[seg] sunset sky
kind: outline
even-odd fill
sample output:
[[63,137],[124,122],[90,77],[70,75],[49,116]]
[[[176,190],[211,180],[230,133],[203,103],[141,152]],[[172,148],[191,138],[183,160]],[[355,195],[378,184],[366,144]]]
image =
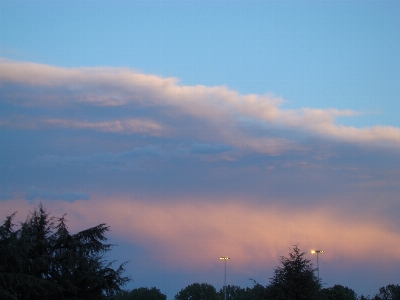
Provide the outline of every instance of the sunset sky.
[[224,266],[219,256],[232,257],[227,263],[227,285],[252,286],[251,278],[266,286],[281,255],[287,255],[291,246],[298,244],[316,266],[316,257],[309,253],[312,248],[324,249],[319,257],[320,275],[325,287],[341,284],[365,295],[375,295],[380,287],[400,281],[400,1],[76,1],[0,1],[0,222],[17,210],[17,220],[22,220],[41,202],[54,217],[66,213],[70,231],[74,232],[103,223],[111,225],[110,242],[117,244],[107,258],[120,262],[129,261],[126,274],[134,279],[126,288],[157,287],[171,299],[181,289],[195,282],[212,284],[219,290],[224,284]]

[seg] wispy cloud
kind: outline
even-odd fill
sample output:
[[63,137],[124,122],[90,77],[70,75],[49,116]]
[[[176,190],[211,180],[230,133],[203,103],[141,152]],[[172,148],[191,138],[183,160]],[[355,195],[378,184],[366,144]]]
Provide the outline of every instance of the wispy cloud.
[[[93,171],[108,169],[136,169],[145,164],[146,158],[161,157],[165,155],[166,153],[157,147],[153,146],[149,146],[142,148],[135,148],[129,151],[125,151],[116,153],[109,152],[101,153],[94,153],[89,155],[73,156],[48,155],[38,156],[32,161],[32,165],[41,167],[46,166],[66,166],[87,167]],[[85,167],[83,170],[88,171]]]
[[49,125],[63,128],[86,129],[91,129],[103,132],[124,133],[128,134],[133,133],[140,133],[158,136],[163,131],[163,127],[155,122],[150,120],[131,119],[123,120],[118,120],[102,122],[88,122],[73,120],[51,119],[42,120],[42,122]]

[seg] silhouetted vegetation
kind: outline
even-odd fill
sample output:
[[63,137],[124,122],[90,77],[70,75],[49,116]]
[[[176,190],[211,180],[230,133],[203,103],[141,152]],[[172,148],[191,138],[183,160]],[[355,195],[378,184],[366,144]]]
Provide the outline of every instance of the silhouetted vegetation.
[[[265,287],[257,283],[258,282],[253,281],[254,285],[253,288],[245,287],[247,288],[242,288],[238,286],[232,285],[227,285],[227,290],[226,288],[227,293],[226,298],[228,300],[243,300],[260,299],[264,299],[265,291]],[[218,293],[221,300],[224,299],[224,290],[222,287]]]
[[266,299],[287,300],[308,300],[319,299],[319,294],[321,287],[318,279],[314,274],[315,269],[313,269],[312,264],[308,259],[304,258],[305,252],[303,252],[295,245],[287,257],[282,256],[280,259],[281,266],[279,266],[274,269],[274,274],[269,284],[266,289]]
[[390,284],[385,287],[382,287],[379,289],[379,293],[371,300],[400,300],[400,285],[396,284],[397,285],[392,284]]
[[142,288],[137,288],[130,291],[123,291],[119,292],[115,298],[115,300],[166,300],[167,296],[166,295],[161,293],[160,290],[154,287],[153,288],[141,287]]
[[[352,289],[338,284],[328,288],[323,288],[315,274],[316,269],[314,269],[312,262],[304,257],[306,253],[301,251],[295,244],[287,257],[283,256],[279,259],[281,265],[274,269],[274,273],[268,285],[264,287],[253,280],[253,288],[242,288],[238,286],[227,285],[226,292],[226,300],[310,300],[314,299],[319,300],[400,300],[400,286],[392,284],[379,289],[379,293],[372,298],[362,295],[358,296]],[[217,294],[211,285],[194,283],[182,290],[175,296],[175,300],[183,300],[224,299],[224,290],[222,287]]]
[[104,254],[111,250],[112,245],[106,243],[107,239],[104,234],[110,229],[104,223],[74,234],[69,233],[65,217],[57,218],[50,218],[45,209],[40,205],[38,209],[29,215],[25,222],[21,223],[19,229],[14,230],[13,220],[15,213],[7,217],[4,223],[0,228],[0,299],[102,299],[115,295],[130,278],[121,276],[124,271],[124,263],[115,270],[111,267],[112,262],[106,262],[103,258]]
[[322,296],[321,298],[325,300],[357,300],[357,294],[351,289],[347,287],[345,287],[341,285],[334,285],[333,287],[327,288],[323,288],[321,291]]
[[194,283],[181,290],[177,295],[176,294],[174,300],[184,300],[188,299],[199,300],[220,300],[220,298],[216,290],[212,285],[205,283],[200,284],[198,283]]
[[[120,288],[131,279],[121,275],[125,271],[123,263],[115,270],[111,267],[113,263],[104,261],[104,254],[111,250],[112,245],[107,243],[106,232],[110,230],[104,223],[74,234],[69,233],[65,217],[51,219],[41,205],[20,224],[19,228],[15,230],[13,220],[15,213],[7,217],[0,229],[0,299],[8,300],[31,299],[75,299],[154,300],[166,300],[167,296],[155,287],[150,288],[142,287],[127,291]],[[400,300],[400,285],[390,284],[379,289],[379,293],[373,297],[361,295],[359,296],[350,288],[337,284],[332,287],[323,288],[315,273],[312,263],[295,244],[290,250],[288,257],[283,256],[279,259],[280,265],[276,267],[268,285],[264,286],[253,281],[253,288],[243,288],[233,285],[226,285],[226,300],[395,300]],[[214,286],[206,283],[193,283],[175,294],[175,300],[224,300],[224,289],[216,290]]]

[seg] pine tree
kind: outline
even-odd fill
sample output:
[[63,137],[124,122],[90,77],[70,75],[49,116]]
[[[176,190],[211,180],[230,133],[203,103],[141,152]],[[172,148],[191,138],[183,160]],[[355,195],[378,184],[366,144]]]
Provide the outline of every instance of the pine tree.
[[102,299],[114,295],[130,278],[121,276],[124,271],[124,264],[120,265],[115,271],[112,267],[113,262],[106,262],[103,255],[111,250],[112,245],[107,243],[106,233],[110,228],[104,224],[99,225],[71,235],[66,224],[65,214],[62,218],[50,218],[41,204],[38,209],[34,210],[21,225],[19,229],[14,231],[13,220],[15,213],[7,217],[4,223],[0,228],[0,299]]
[[281,266],[276,267],[274,270],[274,274],[270,281],[270,283],[266,289],[266,299],[283,300],[309,300],[318,299],[321,286],[318,279],[314,274],[313,266],[310,260],[304,258],[305,252],[301,252],[297,245],[294,245],[288,257],[281,256],[280,260]]

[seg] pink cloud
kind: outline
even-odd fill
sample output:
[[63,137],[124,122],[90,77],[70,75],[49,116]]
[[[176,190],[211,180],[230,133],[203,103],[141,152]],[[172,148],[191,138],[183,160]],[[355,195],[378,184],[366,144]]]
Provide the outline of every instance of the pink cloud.
[[[400,234],[383,220],[373,219],[367,216],[355,218],[329,206],[308,210],[291,209],[290,207],[261,205],[246,205],[239,201],[224,202],[210,201],[197,202],[191,201],[168,202],[134,201],[126,199],[106,198],[102,200],[77,201],[70,203],[59,201],[42,201],[52,215],[61,215],[66,212],[72,232],[104,222],[111,226],[112,235],[129,243],[137,244],[151,252],[158,261],[167,267],[186,270],[211,268],[217,256],[228,255],[236,260],[232,267],[245,273],[249,269],[263,269],[266,265],[275,266],[280,255],[286,255],[288,247],[300,243],[300,248],[307,251],[313,248],[321,248],[325,250],[324,261],[344,263],[343,269],[350,265],[371,263],[370,257],[375,257],[374,263],[389,262],[400,263]],[[12,200],[0,202],[2,214],[9,214],[16,210],[25,218],[29,209],[32,212],[33,206],[25,201]],[[380,255],[385,248],[385,256]]]

